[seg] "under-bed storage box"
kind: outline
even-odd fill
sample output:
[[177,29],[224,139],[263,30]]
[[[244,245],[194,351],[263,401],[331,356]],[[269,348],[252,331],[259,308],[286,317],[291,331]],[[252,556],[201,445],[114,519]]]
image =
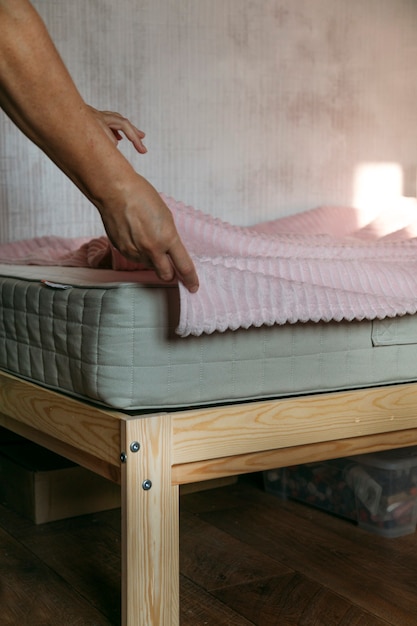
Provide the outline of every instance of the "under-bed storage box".
[[357,522],[362,528],[386,537],[397,537],[415,532],[417,520],[417,447],[406,448],[350,457],[271,470],[264,472],[264,483],[267,491],[283,497],[289,497]]

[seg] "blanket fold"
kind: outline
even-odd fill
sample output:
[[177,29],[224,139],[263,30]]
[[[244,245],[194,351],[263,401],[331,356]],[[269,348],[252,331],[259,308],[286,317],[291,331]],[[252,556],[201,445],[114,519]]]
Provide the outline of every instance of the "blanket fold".
[[[288,323],[372,319],[417,313],[417,203],[413,200],[403,202],[389,211],[364,210],[347,207],[322,207],[302,213],[249,227],[234,226],[162,195],[172,212],[179,232],[195,263],[200,280],[200,290],[192,295],[180,284],[180,318],[177,331],[180,336],[195,335],[244,327]],[[0,245],[0,263],[54,265],[132,270],[143,269],[142,265],[132,263],[121,256],[106,237],[69,239],[54,237],[43,237],[35,239]]]

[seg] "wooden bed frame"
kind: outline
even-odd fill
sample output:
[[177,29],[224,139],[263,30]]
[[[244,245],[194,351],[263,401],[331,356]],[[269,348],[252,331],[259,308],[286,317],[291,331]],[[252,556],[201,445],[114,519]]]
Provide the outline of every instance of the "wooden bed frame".
[[417,383],[393,385],[345,392],[338,392],[207,408],[155,413],[148,415],[132,415],[95,406],[0,372],[0,425],[48,448],[121,485],[122,497],[122,626],[179,626],[179,485],[300,463],[417,444]]

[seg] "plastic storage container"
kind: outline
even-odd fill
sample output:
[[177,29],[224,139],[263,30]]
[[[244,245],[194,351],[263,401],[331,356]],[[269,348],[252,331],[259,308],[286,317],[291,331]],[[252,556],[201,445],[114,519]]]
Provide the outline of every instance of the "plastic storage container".
[[311,505],[337,515],[357,522],[362,528],[386,537],[398,537],[415,532],[417,519],[417,447],[412,447],[357,456],[317,463],[293,466],[264,472],[264,484],[267,491],[283,497],[288,497]]

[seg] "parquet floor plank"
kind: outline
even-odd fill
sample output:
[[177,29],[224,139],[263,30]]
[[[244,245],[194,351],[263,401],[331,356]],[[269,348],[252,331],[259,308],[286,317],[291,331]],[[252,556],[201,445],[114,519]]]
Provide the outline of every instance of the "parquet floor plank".
[[[298,503],[278,499],[260,489],[259,477],[246,477],[233,486],[181,496],[180,554],[181,566],[181,626],[417,626],[417,534],[395,539],[387,539],[365,532],[350,523]],[[6,626],[120,626],[120,510],[115,510],[37,526],[26,519],[0,506],[0,625]]]
[[[120,621],[121,567],[121,535],[104,521],[100,515],[90,515],[39,525],[35,525],[9,511],[6,515],[0,516],[0,520],[8,520],[7,526],[10,533],[33,554],[53,571],[58,572],[62,579],[91,605],[107,616],[112,624]],[[120,518],[120,511],[112,512]]]
[[181,604],[180,611],[181,626],[255,626],[249,621],[238,612],[236,612],[199,587],[187,578],[181,577],[180,582]]
[[353,605],[347,600],[317,583],[297,573],[283,577],[274,577],[255,583],[251,583],[230,588],[214,590],[214,595],[232,609],[238,609],[248,619],[258,626],[351,626],[355,625],[378,626],[388,626],[389,622],[374,616]]
[[[348,522],[293,502],[286,502],[284,507],[279,499],[258,490],[256,494],[257,503],[253,500],[247,507],[230,508],[199,514],[203,520],[283,564],[294,569],[307,579],[344,598],[353,605],[381,620],[400,626],[415,626],[417,622],[417,599],[415,577],[411,575],[416,565],[414,554],[416,546],[416,534],[394,540],[373,535]],[[398,549],[399,544],[403,544],[402,550]]]
[[8,534],[0,528],[0,622],[2,626],[113,626],[111,622],[73,589],[55,572]]
[[230,587],[256,581],[261,581],[272,576],[286,576],[295,572],[288,567],[280,564],[266,555],[214,527],[195,516],[182,513],[181,519],[181,537],[180,570],[182,574],[190,579],[200,586],[209,591],[219,588]]

